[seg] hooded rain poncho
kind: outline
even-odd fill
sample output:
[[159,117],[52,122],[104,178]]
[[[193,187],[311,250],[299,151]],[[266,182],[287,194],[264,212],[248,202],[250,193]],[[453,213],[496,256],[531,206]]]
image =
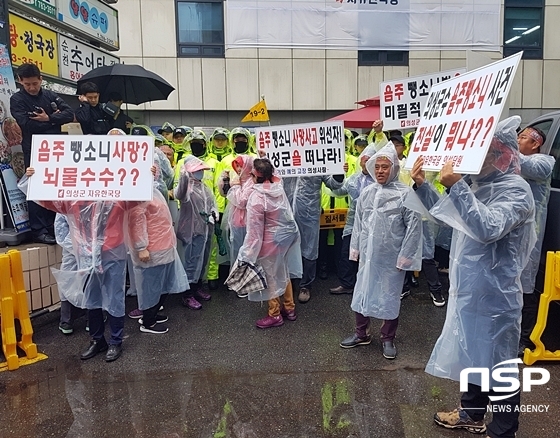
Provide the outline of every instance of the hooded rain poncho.
[[299,243],[299,232],[286,196],[279,179],[275,177],[278,182],[271,183],[255,184],[247,203],[247,231],[243,245],[239,251],[238,260],[261,266],[266,273],[268,286],[266,290],[249,294],[248,299],[252,301],[261,301],[273,299],[284,294],[290,277],[291,270],[288,259],[292,257],[292,248],[298,249]]
[[422,229],[421,214],[405,207],[404,203],[407,196],[414,196],[413,190],[398,180],[400,168],[397,153],[391,142],[370,158],[366,165],[369,174],[375,175],[375,165],[378,157],[386,157],[392,164],[389,179],[385,184],[374,183],[366,187],[360,194],[357,202],[355,218],[350,247],[350,260],[359,260],[359,268],[351,306],[355,312],[380,319],[392,320],[399,317],[402,287],[406,271],[421,270]]
[[[450,188],[448,195],[440,199],[430,210],[432,216],[453,228],[450,259],[448,308],[444,326],[426,367],[426,373],[459,381],[461,371],[468,367],[485,367],[489,369],[503,361],[516,358],[520,333],[522,298],[520,276],[536,240],[534,228],[534,200],[529,186],[519,175],[519,156],[515,129],[519,126],[520,117],[512,117],[501,122],[498,126],[480,175],[471,175],[472,187],[462,178]],[[425,183],[417,189],[417,193],[430,208],[427,193],[436,191],[430,185]],[[469,373],[469,383],[481,386],[480,373]]]

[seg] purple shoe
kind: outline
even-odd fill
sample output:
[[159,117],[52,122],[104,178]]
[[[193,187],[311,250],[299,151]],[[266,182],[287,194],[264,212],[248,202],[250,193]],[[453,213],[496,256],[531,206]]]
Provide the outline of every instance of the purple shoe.
[[184,297],[183,296],[182,301],[183,306],[188,307],[193,310],[198,310],[202,308],[202,305],[193,297]]
[[256,326],[259,328],[263,329],[273,327],[278,327],[283,325],[284,323],[283,319],[281,315],[275,317],[273,316],[267,316],[257,321],[256,322]]
[[201,288],[195,291],[195,293],[196,297],[203,301],[207,301],[211,300],[211,295],[204,290],[204,289]]
[[143,311],[139,309],[135,309],[128,313],[129,318],[137,319],[142,318],[143,314]]
[[281,313],[282,317],[283,317],[289,320],[290,321],[294,321],[297,319],[297,315],[295,311],[295,309],[291,310],[288,310],[283,307],[282,306]]

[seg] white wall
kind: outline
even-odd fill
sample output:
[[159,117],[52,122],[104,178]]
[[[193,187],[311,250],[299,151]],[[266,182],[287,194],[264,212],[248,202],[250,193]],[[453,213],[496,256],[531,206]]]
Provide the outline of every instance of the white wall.
[[[358,67],[356,51],[277,49],[243,49],[227,50],[225,59],[191,58],[177,58],[175,11],[175,0],[127,0],[118,2],[120,22],[121,49],[118,53],[124,63],[138,63],[162,76],[176,88],[167,101],[149,103],[138,108],[148,110],[151,118],[157,119],[157,111],[175,111],[204,112],[202,119],[215,119],[208,113],[215,112],[215,116],[223,118],[229,111],[246,112],[264,94],[270,111],[340,112],[357,108],[355,101],[378,95],[380,81],[466,66],[466,53],[459,51],[434,51],[410,52],[409,67]],[[547,0],[545,13],[544,60],[523,60],[512,88],[510,99],[511,112],[533,114],[560,108],[560,47],[555,26],[560,20],[560,0]],[[501,59],[500,53],[483,53],[494,59]]]

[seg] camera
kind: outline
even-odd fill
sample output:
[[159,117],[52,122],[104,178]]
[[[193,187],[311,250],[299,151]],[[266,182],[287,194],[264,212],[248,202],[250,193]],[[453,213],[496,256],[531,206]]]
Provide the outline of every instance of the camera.
[[115,105],[109,102],[107,103],[100,104],[100,107],[104,112],[112,117],[114,117],[117,113],[119,110],[119,108]]

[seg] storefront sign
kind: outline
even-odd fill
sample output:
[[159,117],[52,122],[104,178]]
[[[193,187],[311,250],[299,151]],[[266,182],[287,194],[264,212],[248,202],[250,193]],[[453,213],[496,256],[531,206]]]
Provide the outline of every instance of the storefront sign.
[[37,65],[42,73],[57,76],[59,75],[58,64],[58,49],[57,34],[53,31],[11,13],[9,17],[10,23],[10,39],[12,64],[16,66],[26,63],[32,63]]
[[58,20],[84,33],[100,42],[105,46],[115,50],[119,49],[118,16],[118,12],[114,9],[103,3],[98,0],[58,0]]
[[86,73],[98,67],[107,66],[119,63],[119,58],[106,53],[70,38],[59,34],[60,74],[61,78],[77,81]]
[[40,13],[56,19],[56,7],[55,0],[15,0],[17,4],[20,3],[31,9]]

